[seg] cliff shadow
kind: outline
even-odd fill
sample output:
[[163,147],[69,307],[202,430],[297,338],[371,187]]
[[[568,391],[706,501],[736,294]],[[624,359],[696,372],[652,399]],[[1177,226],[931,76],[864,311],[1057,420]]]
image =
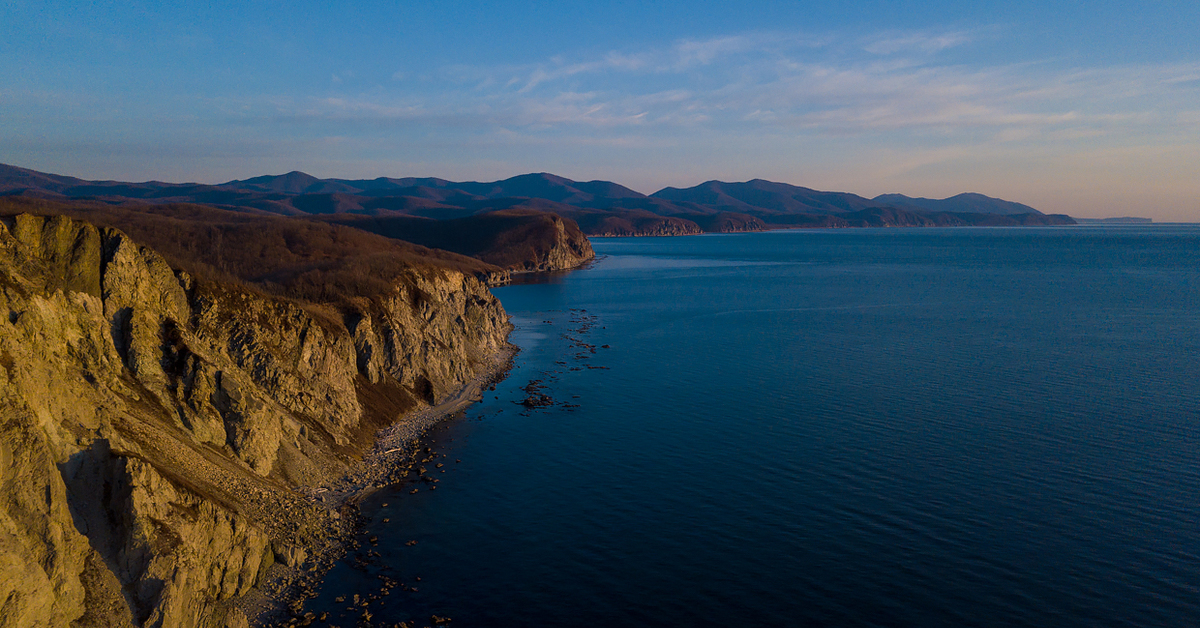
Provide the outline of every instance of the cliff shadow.
[[165,584],[160,580],[156,582],[141,582],[139,578],[150,557],[129,547],[129,527],[125,517],[119,514],[129,500],[132,487],[122,459],[113,455],[107,439],[97,439],[87,448],[69,457],[67,461],[57,466],[65,485],[69,512],[76,530],[86,538],[93,552],[88,558],[81,579],[89,602],[87,606],[89,615],[106,608],[105,615],[121,617],[140,626],[154,609],[157,599],[147,602],[145,593],[152,592],[155,599]]

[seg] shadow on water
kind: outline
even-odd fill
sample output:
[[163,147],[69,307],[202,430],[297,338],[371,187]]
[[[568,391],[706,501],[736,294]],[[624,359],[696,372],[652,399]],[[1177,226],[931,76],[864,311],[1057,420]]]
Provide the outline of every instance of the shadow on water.
[[606,256],[597,255],[594,259],[578,267],[564,270],[544,272],[514,272],[510,274],[510,282],[505,286],[517,285],[562,284],[573,273],[590,269],[603,260]]

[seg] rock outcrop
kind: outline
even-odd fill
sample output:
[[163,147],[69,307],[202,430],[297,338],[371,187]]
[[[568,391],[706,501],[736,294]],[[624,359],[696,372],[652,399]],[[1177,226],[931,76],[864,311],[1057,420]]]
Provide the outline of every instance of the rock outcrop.
[[341,476],[372,445],[376,432],[410,410],[436,402],[457,390],[505,348],[510,325],[500,305],[475,277],[448,268],[413,268],[397,280],[391,293],[320,305],[264,294],[245,284],[199,281],[119,231],[60,216],[21,215],[0,220],[0,626],[247,626],[234,602],[262,581],[274,563],[303,564],[307,546],[328,536],[338,513],[295,489]]
[[[439,220],[406,216],[375,216],[343,215],[323,216],[315,220],[351,227],[393,239],[470,256],[505,271],[520,272],[539,272],[564,270],[578,267],[594,258],[595,254],[588,239],[575,221],[549,212],[527,209],[507,209],[462,218]],[[490,283],[504,283],[505,275],[492,271],[487,278]]]
[[565,270],[578,267],[594,258],[595,254],[588,239],[573,221],[549,213],[546,217],[550,224],[546,229],[548,233],[546,245],[536,249],[531,260],[526,262],[521,269],[528,272],[535,272]]
[[671,217],[649,216],[642,212],[632,218],[626,215],[591,215],[579,218],[580,225],[588,235],[599,237],[661,236],[697,235],[704,232],[695,222],[680,217]]

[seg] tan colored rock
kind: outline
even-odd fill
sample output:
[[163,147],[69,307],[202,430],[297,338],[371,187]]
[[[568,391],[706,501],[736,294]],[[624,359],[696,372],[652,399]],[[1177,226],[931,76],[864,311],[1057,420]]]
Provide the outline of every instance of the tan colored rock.
[[251,590],[276,559],[294,566],[306,562],[308,542],[322,538],[333,513],[294,490],[338,477],[372,444],[374,432],[417,404],[435,402],[455,392],[504,344],[510,326],[499,304],[476,278],[445,270],[415,270],[399,280],[392,295],[356,302],[347,313],[260,295],[241,287],[198,283],[120,232],[65,219],[24,215],[0,223],[0,626],[248,626],[248,620],[230,604]]

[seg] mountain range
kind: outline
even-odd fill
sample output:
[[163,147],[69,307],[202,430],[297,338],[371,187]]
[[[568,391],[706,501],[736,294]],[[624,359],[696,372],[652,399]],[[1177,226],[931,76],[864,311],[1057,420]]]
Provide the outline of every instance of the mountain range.
[[[422,466],[438,455],[419,435],[436,420],[459,413],[512,365],[509,315],[485,285],[509,282],[513,273],[574,268],[595,257],[581,226],[593,234],[658,235],[798,226],[824,227],[987,224],[1060,224],[1071,219],[972,194],[933,202],[894,196],[889,202],[762,181],[706,184],[643,195],[614,183],[532,174],[489,183],[421,179],[323,180],[298,172],[211,185],[90,181],[0,165],[0,310],[0,453],[0,626],[168,626],[180,628],[323,624],[302,602],[336,559],[360,539],[358,503],[377,489],[406,480],[437,488]],[[368,620],[367,599],[352,607]]]
[[758,179],[739,183],[711,181],[689,188],[665,188],[648,196],[609,181],[576,181],[547,173],[532,173],[492,182],[456,182],[438,178],[320,179],[299,171],[232,181],[215,185],[189,183],[90,181],[0,164],[0,195],[30,196],[54,200],[85,199],[114,204],[189,202],[236,210],[296,216],[340,214],[452,219],[505,210],[550,212],[575,221],[587,235],[660,235],[757,230],[778,227],[1072,224],[1070,217],[1045,214],[1030,206],[970,192],[945,199],[912,198],[897,193],[868,198],[850,193],[821,191]]

